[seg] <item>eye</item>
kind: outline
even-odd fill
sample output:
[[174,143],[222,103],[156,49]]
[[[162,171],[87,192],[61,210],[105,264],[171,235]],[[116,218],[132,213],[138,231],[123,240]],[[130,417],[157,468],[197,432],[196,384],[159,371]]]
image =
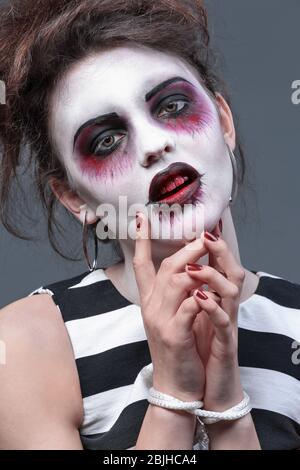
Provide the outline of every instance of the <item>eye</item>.
[[[125,136],[124,133],[116,133],[114,134],[107,134],[105,135],[101,134],[96,137],[92,142],[89,147],[89,152],[94,155],[106,156],[107,155],[111,153],[120,145],[119,142],[122,141]],[[117,140],[117,136],[121,136],[121,138]]]
[[158,109],[162,110],[167,112],[166,113],[158,112],[158,117],[172,116],[175,117],[179,115],[184,110],[188,107],[188,101],[185,99],[174,99],[170,100],[163,105]]

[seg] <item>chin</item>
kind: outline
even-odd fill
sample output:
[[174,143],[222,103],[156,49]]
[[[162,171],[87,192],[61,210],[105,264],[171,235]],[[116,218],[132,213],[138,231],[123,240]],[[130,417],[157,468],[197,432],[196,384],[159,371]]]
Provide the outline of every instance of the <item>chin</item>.
[[185,206],[183,210],[176,210],[172,213],[170,212],[158,211],[152,212],[150,220],[151,220],[151,233],[152,239],[158,239],[162,242],[166,242],[174,244],[184,244],[185,240],[189,241],[199,237],[203,231],[206,224],[204,216],[205,212],[203,204]]

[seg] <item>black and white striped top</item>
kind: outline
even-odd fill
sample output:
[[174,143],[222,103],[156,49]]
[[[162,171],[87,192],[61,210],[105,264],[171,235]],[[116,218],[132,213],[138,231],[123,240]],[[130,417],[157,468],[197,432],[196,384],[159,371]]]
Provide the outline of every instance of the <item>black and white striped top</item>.
[[[147,395],[148,387],[143,378],[142,369],[152,362],[139,306],[131,303],[120,294],[106,275],[103,269],[99,268],[93,272],[85,272],[69,279],[49,284],[33,291],[28,296],[48,292],[60,311],[71,339],[80,382],[84,408],[84,418],[80,433],[84,449],[104,449],[108,450],[127,449],[134,447],[148,406]],[[251,271],[259,276],[259,282],[255,293],[239,306],[238,324],[239,328],[239,361],[242,384],[251,399],[252,414],[262,449],[300,449],[300,285],[268,273]],[[202,448],[194,440],[194,449]]]

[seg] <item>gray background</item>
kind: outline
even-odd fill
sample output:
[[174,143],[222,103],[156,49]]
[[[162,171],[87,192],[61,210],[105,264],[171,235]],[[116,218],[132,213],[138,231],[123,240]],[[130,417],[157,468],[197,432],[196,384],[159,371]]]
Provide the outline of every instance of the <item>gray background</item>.
[[[231,96],[235,118],[244,146],[247,162],[247,182],[240,195],[241,199],[233,210],[243,265],[249,269],[264,271],[300,283],[299,254],[298,248],[300,223],[299,210],[300,189],[298,184],[300,167],[299,149],[300,141],[299,131],[300,107],[291,103],[291,83],[300,78],[299,53],[300,0],[208,0],[207,4],[212,34],[220,56],[220,62]],[[38,204],[32,200],[31,204],[37,218],[32,230],[41,240],[34,242],[23,241],[12,237],[0,226],[0,264],[1,268],[0,307],[24,296],[41,285],[74,276],[87,270],[85,262],[69,262],[60,257],[51,249],[47,239],[44,220],[39,211]],[[80,226],[68,227],[71,233],[77,231],[75,245],[80,253]],[[109,258],[109,252],[105,257],[101,255],[100,262],[105,263]],[[26,187],[30,192],[30,177],[27,176]]]

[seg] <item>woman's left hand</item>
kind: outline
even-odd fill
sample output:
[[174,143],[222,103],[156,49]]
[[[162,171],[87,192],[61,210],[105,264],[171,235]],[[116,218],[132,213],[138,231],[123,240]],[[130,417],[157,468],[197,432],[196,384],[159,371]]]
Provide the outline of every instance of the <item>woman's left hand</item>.
[[[202,310],[195,320],[193,328],[197,339],[197,347],[206,371],[206,382],[204,400],[204,409],[214,411],[224,411],[238,404],[244,397],[240,377],[238,358],[238,327],[237,322],[240,297],[245,275],[245,271],[237,261],[224,240],[220,236],[217,241],[211,241],[204,237],[204,242],[209,254],[209,265],[200,270],[186,269],[190,276],[199,278],[199,285],[204,284],[208,285],[209,290],[204,291],[209,299],[203,300],[196,296],[196,290],[194,294]],[[215,230],[214,234],[221,232]]]

